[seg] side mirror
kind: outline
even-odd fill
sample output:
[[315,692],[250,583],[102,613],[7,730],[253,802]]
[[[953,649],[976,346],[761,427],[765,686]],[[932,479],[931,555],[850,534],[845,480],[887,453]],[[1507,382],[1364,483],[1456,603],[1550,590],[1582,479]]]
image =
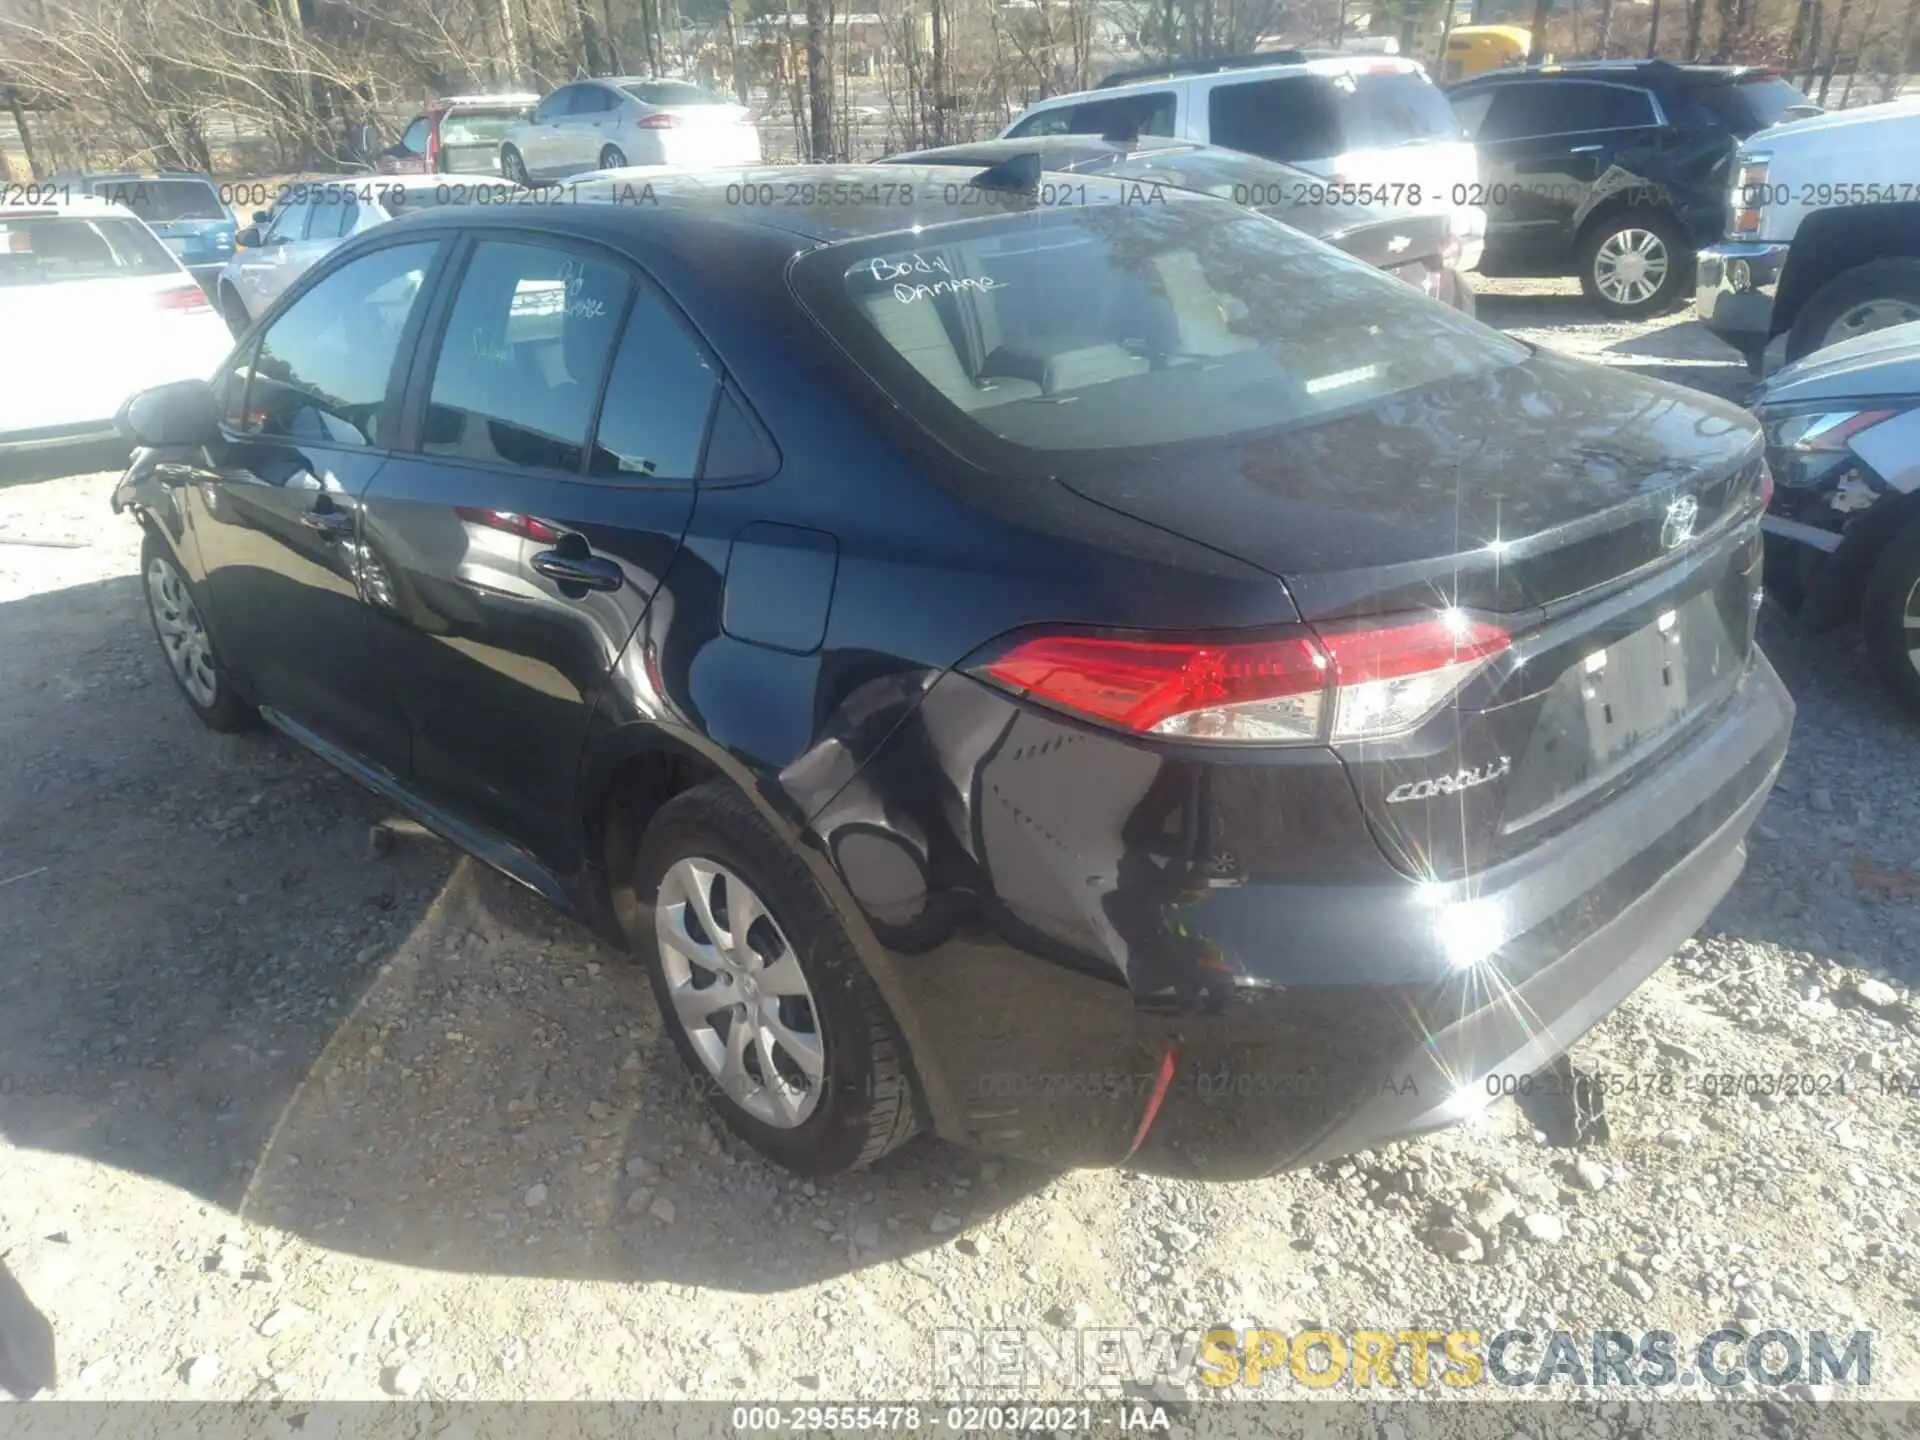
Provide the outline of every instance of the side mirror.
[[116,432],[135,445],[148,448],[206,445],[218,438],[220,410],[211,388],[205,380],[193,379],[165,384],[137,392],[122,405],[115,419]]
[[241,229],[236,233],[235,244],[237,248],[245,249],[256,248],[261,245],[262,237],[259,225],[255,224]]

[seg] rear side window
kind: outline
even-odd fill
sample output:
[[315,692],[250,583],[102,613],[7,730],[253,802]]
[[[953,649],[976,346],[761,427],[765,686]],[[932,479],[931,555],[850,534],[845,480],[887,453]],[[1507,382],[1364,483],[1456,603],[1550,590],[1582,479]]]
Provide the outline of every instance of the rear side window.
[[245,428],[261,435],[348,446],[374,446],[398,345],[437,247],[429,242],[387,247],[362,256],[331,273],[296,299],[263,333],[247,394]]
[[165,246],[138,222],[125,219],[38,216],[0,220],[0,288],[66,281],[171,274],[180,267]]
[[1472,139],[1481,138],[1484,123],[1495,98],[1495,91],[1480,90],[1452,95],[1450,101],[1454,114],[1467,138]]
[[1059,134],[1084,134],[1126,139],[1143,135],[1170,137],[1175,134],[1176,94],[1172,91],[1156,91],[1125,95],[1046,110],[1030,117],[1009,133],[1013,137]]
[[474,248],[440,344],[420,446],[425,453],[533,469],[578,472],[625,305],[629,279],[619,266],[544,245],[487,240]]
[[718,373],[702,347],[658,294],[646,289],[637,298],[615,358],[590,464],[590,473],[599,478],[694,479],[718,381]]
[[1209,98],[1209,137],[1214,144],[1282,161],[1318,160],[1336,155],[1346,148],[1342,135],[1335,88],[1324,76],[1301,75],[1263,81],[1215,86]]
[[1795,118],[1820,113],[1820,108],[1788,82],[1776,77],[1767,77],[1726,85],[1702,86],[1696,97],[1720,119],[1735,136],[1743,139],[1761,129]]
[[228,214],[213,186],[202,180],[175,178],[133,178],[94,184],[91,192],[95,197],[124,206],[150,224],[189,220],[226,220]]
[[1421,73],[1395,71],[1377,74],[1295,75],[1268,80],[1214,86],[1209,103],[1210,140],[1216,144],[1283,161],[1317,161],[1348,151],[1462,138],[1461,126],[1443,94]]
[[1426,141],[1454,141],[1462,138],[1462,127],[1445,97],[1424,73],[1409,71],[1390,71],[1382,73],[1360,73],[1351,77],[1335,77],[1336,81],[1351,78],[1355,89],[1341,109],[1348,149],[1383,148]]

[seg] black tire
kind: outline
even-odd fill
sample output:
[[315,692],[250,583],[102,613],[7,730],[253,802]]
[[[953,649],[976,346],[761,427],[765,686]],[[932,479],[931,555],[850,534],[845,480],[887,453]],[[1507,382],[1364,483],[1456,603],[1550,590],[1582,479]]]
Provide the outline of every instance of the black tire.
[[251,319],[242,300],[232,286],[223,282],[218,287],[219,309],[231,332],[236,338],[240,337],[251,324]]
[[518,149],[510,144],[502,147],[501,161],[503,177],[511,183],[520,186],[528,186],[533,182]]
[[[1628,207],[1611,212],[1589,227],[1578,246],[1578,277],[1587,301],[1604,314],[1613,319],[1638,319],[1660,314],[1675,307],[1693,288],[1693,247],[1682,226],[1669,214],[1660,210]],[[1629,302],[1609,297],[1602,288],[1595,269],[1603,248],[1615,237],[1631,231],[1644,231],[1656,237],[1667,262],[1663,277],[1649,296]]]
[[[635,860],[634,891],[638,913],[634,949],[647,966],[664,1025],[686,1065],[729,1128],[768,1159],[796,1172],[825,1176],[865,1167],[907,1142],[917,1131],[914,1087],[902,1040],[890,1011],[829,903],[803,862],[775,832],[748,799],[727,782],[711,782],[681,794],[660,808],[643,837]],[[656,905],[663,881],[676,863],[689,857],[718,861],[756,891],[785,937],[807,980],[823,1051],[821,1091],[812,1111],[797,1127],[781,1129],[750,1114],[712,1079],[675,1009],[655,932]]]
[[225,733],[254,729],[261,722],[256,708],[238,693],[201,621],[201,636],[210,664],[211,695],[196,694],[172,659],[154,568],[159,563],[170,570],[194,617],[198,618],[200,602],[170,546],[150,528],[146,531],[141,554],[141,583],[150,622],[169,674],[183,699],[199,720],[212,730]]
[[617,146],[609,144],[600,152],[598,169],[609,170],[623,167],[628,163],[624,154]]
[[1867,654],[1879,675],[1908,713],[1920,720],[1920,666],[1908,647],[1920,645],[1920,628],[1909,630],[1905,621],[1910,604],[1920,604],[1914,593],[1920,586],[1920,522],[1912,522],[1894,536],[1882,551],[1867,581],[1862,600],[1862,630]]
[[1829,333],[1852,310],[1876,301],[1892,302],[1912,308],[1920,317],[1920,258],[1894,258],[1873,261],[1853,268],[1826,282],[1802,305],[1789,334],[1785,358],[1791,362],[1849,336]]

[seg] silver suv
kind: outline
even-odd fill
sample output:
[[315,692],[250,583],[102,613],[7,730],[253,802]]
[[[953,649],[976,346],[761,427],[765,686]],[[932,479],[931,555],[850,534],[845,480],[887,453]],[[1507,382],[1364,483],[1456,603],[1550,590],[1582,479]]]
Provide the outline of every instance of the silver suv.
[[[1382,204],[1430,212],[1457,212],[1454,229],[1473,250],[1484,233],[1484,214],[1473,202],[1477,179],[1476,153],[1443,94],[1420,64],[1400,57],[1330,52],[1288,51],[1178,63],[1115,74],[1094,90],[1053,97],[1034,104],[1001,133],[1009,138],[1059,134],[1094,134],[1122,140],[1162,135],[1243,151],[1302,168],[1327,183],[1326,203]],[[1468,254],[1462,268],[1470,268],[1478,255]]]

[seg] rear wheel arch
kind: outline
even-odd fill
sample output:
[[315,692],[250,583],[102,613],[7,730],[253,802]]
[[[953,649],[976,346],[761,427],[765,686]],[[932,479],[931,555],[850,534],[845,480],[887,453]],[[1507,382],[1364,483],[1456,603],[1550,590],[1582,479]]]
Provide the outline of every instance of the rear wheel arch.
[[732,756],[689,735],[638,721],[614,733],[588,762],[583,777],[582,823],[587,855],[604,866],[608,901],[617,939],[631,948],[637,936],[650,945],[651,930],[633,889],[634,872],[649,823],[668,802],[689,791],[716,782],[729,785],[753,805],[809,869],[882,996],[905,1043],[904,1063],[913,1080],[923,1126],[950,1136],[964,1131],[964,1109],[944,1077],[929,1067],[929,1050],[893,963],[833,863],[804,819],[770,804],[753,771]]
[[1885,204],[1828,208],[1809,215],[1796,230],[1777,289],[1770,322],[1773,336],[1790,331],[1807,301],[1825,285],[1850,270],[1879,259],[1920,256],[1920,204]]
[[1851,622],[1860,615],[1866,588],[1883,554],[1895,538],[1920,522],[1920,492],[1886,497],[1849,530],[1840,547],[1827,560],[1802,616],[1810,628],[1822,632]]

